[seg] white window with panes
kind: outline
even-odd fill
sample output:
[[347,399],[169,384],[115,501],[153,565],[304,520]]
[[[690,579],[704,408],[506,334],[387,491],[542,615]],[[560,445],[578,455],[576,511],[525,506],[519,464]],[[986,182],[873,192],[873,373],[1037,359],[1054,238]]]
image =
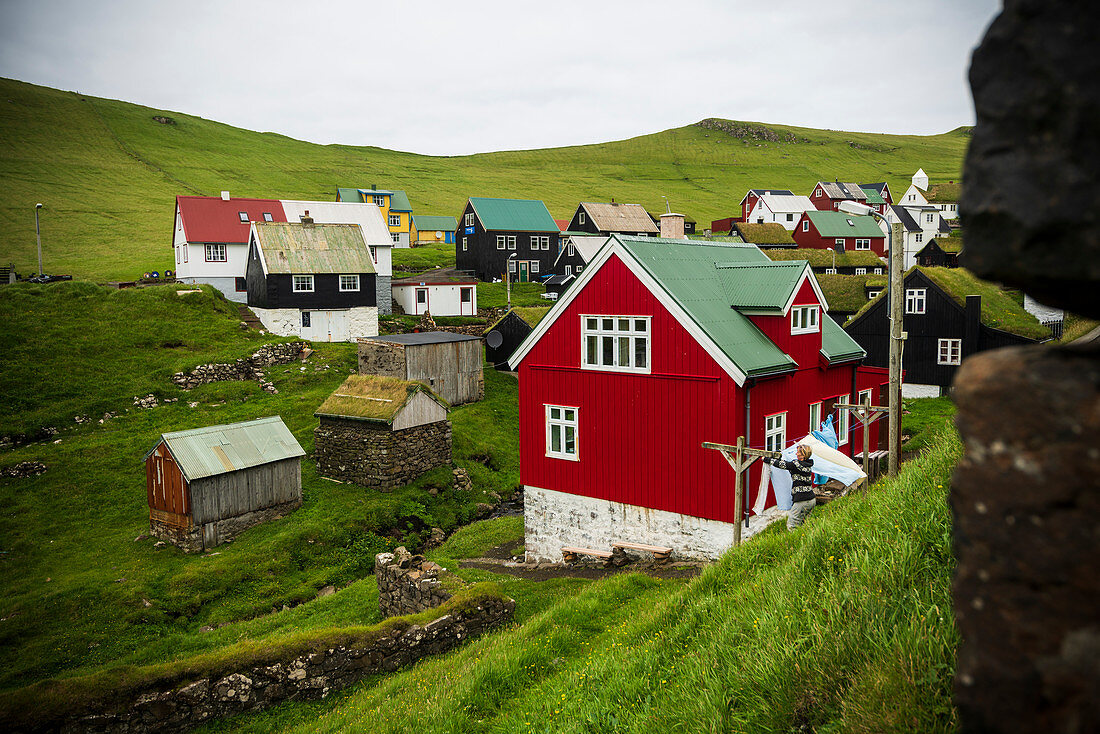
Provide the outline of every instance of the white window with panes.
[[550,240],[549,236],[542,236],[532,235],[530,238],[530,249],[535,250],[550,250],[549,240]]
[[837,269],[832,267],[829,267],[824,270],[825,274],[837,274]]
[[861,275],[866,275],[867,273],[867,269],[865,268],[855,268],[854,274],[858,276]]
[[938,351],[937,364],[942,365],[959,365],[961,362],[961,339],[938,339]]
[[586,223],[586,215],[584,211],[580,211],[578,215],[578,223],[582,225]]
[[[837,436],[839,445],[843,445],[848,443],[848,437],[850,421],[850,411],[846,409],[837,409]],[[837,396],[836,402],[841,403],[848,403],[850,400],[850,394]]]
[[546,456],[579,461],[577,436],[578,430],[578,411],[576,407],[550,405],[545,405],[546,413]]
[[360,291],[360,278],[358,274],[341,274],[339,277],[339,291],[343,292]]
[[539,272],[540,265],[539,261],[530,261],[529,266],[529,272],[533,274]]
[[796,306],[791,309],[791,333],[796,334],[815,333],[819,331],[819,306]]
[[400,244],[400,233],[395,232],[391,234],[391,244]]
[[817,402],[809,405],[809,431],[814,431],[819,430],[821,421],[822,407],[822,402]]
[[314,275],[292,275],[292,288],[293,292],[314,292]]
[[226,244],[220,244],[212,243],[205,245],[205,260],[208,262],[226,262],[227,260]]
[[870,238],[857,238],[855,241],[855,250],[870,250]]
[[474,226],[475,217],[474,213],[466,213],[464,217],[464,226],[470,227]]
[[918,289],[906,289],[905,314],[924,314],[926,310],[926,289],[920,288]]
[[785,448],[786,442],[786,426],[785,424],[786,412],[765,416],[765,449],[769,451],[780,452]]
[[401,219],[400,214],[388,214],[388,226],[401,226]]
[[581,317],[582,333],[582,368],[645,373],[650,373],[650,316],[604,316],[586,315]]

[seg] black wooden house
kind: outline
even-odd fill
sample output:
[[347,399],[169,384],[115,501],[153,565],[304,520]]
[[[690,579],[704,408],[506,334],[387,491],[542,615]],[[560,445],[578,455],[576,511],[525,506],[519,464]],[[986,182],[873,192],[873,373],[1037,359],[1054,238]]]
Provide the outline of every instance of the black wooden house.
[[504,316],[488,328],[484,333],[485,343],[485,359],[498,370],[509,371],[508,361],[514,351],[538,324],[550,309],[537,307],[523,307],[510,309]]
[[[982,351],[1008,346],[1030,344],[1050,338],[1050,331],[995,285],[981,281],[964,269],[914,267],[904,277],[903,331],[907,333],[903,354],[904,381],[907,385],[949,387],[962,359]],[[867,353],[865,365],[888,367],[888,310],[887,291],[883,292],[861,309],[843,328]]]
[[246,273],[248,304],[271,332],[283,335],[298,335],[309,339],[327,341],[343,341],[377,334],[377,309],[376,272],[370,252],[358,224],[315,224],[308,218],[301,223],[276,223],[256,222],[252,224]]
[[455,239],[456,269],[471,273],[481,281],[503,280],[507,271],[515,282],[533,282],[550,273],[552,265],[559,252],[559,228],[542,201],[470,197],[460,217]]

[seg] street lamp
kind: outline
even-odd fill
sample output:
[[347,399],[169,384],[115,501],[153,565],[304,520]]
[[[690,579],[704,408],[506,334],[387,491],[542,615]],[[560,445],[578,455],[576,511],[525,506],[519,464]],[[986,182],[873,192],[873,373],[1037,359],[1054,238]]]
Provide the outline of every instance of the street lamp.
[[509,255],[506,261],[506,285],[507,303],[508,309],[511,309],[510,290],[510,276],[513,260],[517,255],[519,253],[514,252]]
[[43,208],[43,203],[36,203],[35,208],[35,224],[37,244],[38,254],[38,273],[40,277],[43,275],[42,256],[41,240],[40,236],[39,221],[39,211]]
[[900,416],[901,357],[903,336],[902,331],[902,275],[904,260],[904,252],[898,236],[901,224],[893,225],[882,215],[869,206],[848,200],[840,202],[838,209],[848,214],[873,217],[886,224],[889,242],[887,298],[889,307],[889,360],[888,364],[889,378],[889,475],[896,475],[899,464]]

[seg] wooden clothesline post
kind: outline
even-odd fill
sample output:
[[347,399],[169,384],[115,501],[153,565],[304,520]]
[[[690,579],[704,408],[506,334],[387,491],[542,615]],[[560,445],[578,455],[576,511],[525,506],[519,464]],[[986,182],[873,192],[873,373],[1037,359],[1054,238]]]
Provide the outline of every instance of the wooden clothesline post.
[[744,514],[744,502],[742,472],[749,468],[758,458],[766,456],[773,456],[775,452],[746,448],[744,436],[739,436],[736,445],[732,445],[709,442],[703,442],[702,448],[718,450],[735,471],[735,500],[734,513],[736,520],[734,534],[734,546],[739,545],[741,541],[741,521]]
[[[860,404],[837,403],[834,407],[848,410],[857,414],[863,423],[863,472],[869,476],[868,470],[869,454],[869,430],[870,424],[884,414],[889,412],[889,406],[875,406]],[[894,447],[889,447],[892,452]]]

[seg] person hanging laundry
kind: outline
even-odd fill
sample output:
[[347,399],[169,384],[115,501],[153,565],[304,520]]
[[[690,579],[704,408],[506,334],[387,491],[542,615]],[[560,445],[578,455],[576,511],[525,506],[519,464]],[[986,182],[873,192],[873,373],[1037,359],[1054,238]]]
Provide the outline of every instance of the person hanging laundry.
[[813,489],[813,468],[812,450],[810,446],[802,444],[798,446],[795,461],[786,461],[781,459],[778,453],[773,457],[764,457],[763,461],[777,468],[790,472],[792,479],[792,505],[788,513],[787,528],[792,530],[802,525],[816,505],[816,498]]

